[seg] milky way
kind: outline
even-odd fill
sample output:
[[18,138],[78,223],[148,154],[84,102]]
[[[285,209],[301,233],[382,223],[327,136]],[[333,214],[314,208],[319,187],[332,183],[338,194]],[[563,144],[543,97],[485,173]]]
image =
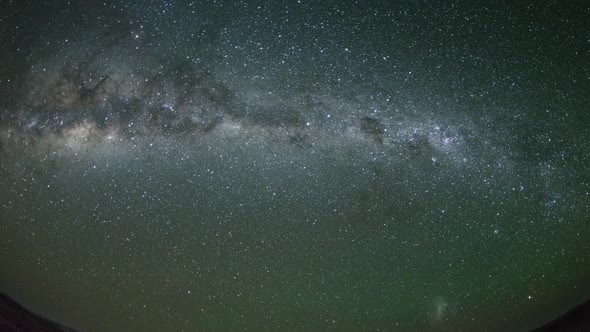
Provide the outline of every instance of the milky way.
[[219,2],[117,2],[85,5],[58,1],[50,4],[10,4],[2,17],[0,69],[0,194],[3,265],[0,269],[0,287],[44,314],[84,330],[184,330],[287,329],[416,330],[531,329],[590,295],[589,156],[589,77],[588,5],[473,6],[468,4],[346,4]]

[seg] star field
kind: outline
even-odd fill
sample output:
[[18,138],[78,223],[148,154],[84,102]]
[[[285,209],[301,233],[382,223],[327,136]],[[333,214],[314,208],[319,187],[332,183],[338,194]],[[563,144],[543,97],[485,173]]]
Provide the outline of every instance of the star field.
[[304,330],[384,330],[388,331],[531,330],[590,297],[590,211],[589,144],[590,65],[589,6],[583,2],[530,4],[450,2],[324,2],[302,1],[110,1],[99,3],[10,1],[0,16],[0,225],[0,288],[48,317],[85,331]]

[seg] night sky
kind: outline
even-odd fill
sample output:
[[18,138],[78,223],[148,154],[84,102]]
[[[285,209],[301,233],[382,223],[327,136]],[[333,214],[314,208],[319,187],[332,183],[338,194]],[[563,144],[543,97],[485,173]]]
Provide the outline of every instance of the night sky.
[[590,5],[589,1],[483,1],[188,1],[142,0],[70,1],[6,0],[0,14],[0,288],[35,311],[83,331],[359,330],[406,331],[526,331],[552,319],[590,297]]

